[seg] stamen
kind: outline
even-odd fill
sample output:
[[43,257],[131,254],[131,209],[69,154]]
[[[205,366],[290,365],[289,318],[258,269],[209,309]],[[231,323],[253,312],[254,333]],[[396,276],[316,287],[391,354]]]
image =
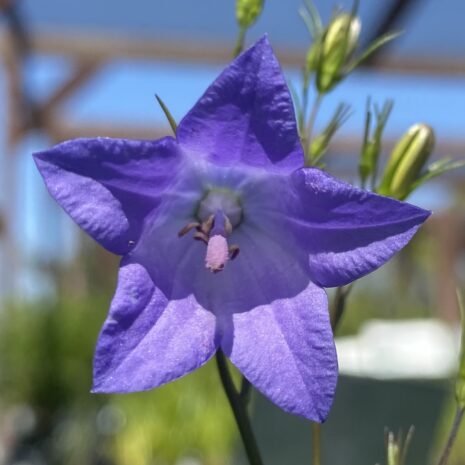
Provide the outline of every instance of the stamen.
[[213,226],[214,222],[214,215],[210,215],[207,220],[202,223],[200,227],[200,230],[207,235],[209,235]]
[[196,215],[199,221],[189,223],[178,232],[179,237],[183,236],[195,228],[193,239],[204,242],[207,246],[205,258],[205,266],[211,271],[216,273],[224,269],[225,265],[228,260],[232,260],[239,254],[239,247],[236,245],[229,246],[227,239],[242,220],[242,210],[239,199],[226,190],[210,190],[201,201]]
[[182,228],[178,233],[178,237],[182,237],[193,229],[195,228],[199,228],[201,226],[199,222],[191,222]]
[[208,244],[209,238],[207,234],[206,234],[202,231],[197,231],[194,235],[194,239],[199,240],[205,243],[206,244]]
[[235,244],[234,244],[230,246],[228,251],[229,251],[230,260],[234,260],[237,256],[239,254],[240,250],[239,246]]

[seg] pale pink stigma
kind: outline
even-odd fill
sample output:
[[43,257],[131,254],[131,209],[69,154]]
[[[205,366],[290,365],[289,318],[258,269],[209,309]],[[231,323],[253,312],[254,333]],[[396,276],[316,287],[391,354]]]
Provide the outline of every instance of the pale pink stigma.
[[229,250],[227,241],[225,237],[221,235],[215,235],[209,238],[207,248],[205,260],[206,267],[213,272],[218,272],[224,269],[225,264],[229,257]]

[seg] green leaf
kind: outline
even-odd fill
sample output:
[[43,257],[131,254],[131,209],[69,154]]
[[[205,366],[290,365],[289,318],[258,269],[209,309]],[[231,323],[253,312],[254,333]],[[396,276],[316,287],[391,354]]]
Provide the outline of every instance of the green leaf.
[[389,98],[380,109],[376,103],[373,106],[376,119],[376,124],[372,135],[370,132],[371,123],[373,116],[370,99],[368,99],[367,104],[365,125],[363,142],[359,164],[359,172],[363,187],[370,175],[371,177],[371,185],[375,184],[377,175],[379,155],[381,151],[383,132],[389,116],[392,110],[394,102]]
[[177,125],[177,124],[171,113],[168,108],[160,97],[156,94],[155,96],[157,100],[169,123],[174,135],[176,135]]
[[348,68],[345,72],[345,74],[349,74],[351,72],[372,55],[376,51],[385,44],[390,42],[401,35],[401,32],[390,32],[392,33],[387,33],[383,35],[378,38],[357,58],[350,64]]
[[[305,0],[305,10],[303,7],[301,10],[305,11],[308,19],[312,24],[311,28],[314,32],[313,35],[309,28],[309,31],[313,38],[320,36],[323,32],[323,27],[322,23],[321,18],[317,9],[312,0]],[[306,22],[305,18],[303,22]]]
[[413,184],[411,190],[410,188],[409,194],[416,189],[421,185],[428,181],[449,171],[460,168],[465,166],[465,160],[454,160],[450,158],[444,158],[429,165],[426,172]]
[[348,119],[352,115],[350,105],[344,103],[340,103],[337,108],[333,116],[322,133],[317,136],[311,141],[310,148],[310,157],[312,161],[312,166],[318,163],[326,152],[333,136],[336,132]]

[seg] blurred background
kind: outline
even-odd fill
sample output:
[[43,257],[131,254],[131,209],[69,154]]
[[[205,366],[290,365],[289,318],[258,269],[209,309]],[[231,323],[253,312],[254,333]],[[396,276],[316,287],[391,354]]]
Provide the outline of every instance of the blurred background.
[[[83,136],[154,138],[171,133],[153,94],[161,96],[177,120],[187,112],[231,57],[238,32],[234,0],[144,0],[120,1],[0,0],[0,102],[0,371],[0,465],[46,465],[224,465],[245,463],[235,426],[213,364],[156,391],[122,396],[90,395],[93,348],[115,287],[118,260],[86,238],[50,199],[32,162],[31,153],[63,140]],[[459,335],[455,288],[465,283],[465,170],[458,170],[418,190],[410,201],[436,213],[409,246],[383,269],[362,280],[353,290],[337,341],[341,375],[335,405],[323,430],[323,461],[329,465],[385,464],[384,428],[406,432],[412,423],[416,429],[408,461],[410,465],[430,464],[436,459],[449,426],[453,409],[452,380],[455,375]],[[465,156],[465,6],[461,0],[361,0],[362,45],[389,30],[403,30],[403,35],[376,55],[325,99],[315,126],[321,129],[341,101],[351,105],[353,114],[334,139],[326,160],[328,171],[357,184],[357,158],[361,145],[367,96],[379,102],[392,97],[396,102],[385,133],[384,155],[412,123],[425,122],[434,127],[438,138],[434,157],[449,155],[457,159]],[[266,0],[263,13],[246,38],[248,44],[267,32],[289,80],[297,89],[310,38],[298,12],[302,0]],[[286,415],[257,394],[253,407],[254,425],[267,465],[297,465],[310,463],[310,423]],[[449,464],[465,465],[465,437],[460,437]],[[324,19],[329,20],[334,2],[315,1]],[[351,2],[339,2],[350,10]]]

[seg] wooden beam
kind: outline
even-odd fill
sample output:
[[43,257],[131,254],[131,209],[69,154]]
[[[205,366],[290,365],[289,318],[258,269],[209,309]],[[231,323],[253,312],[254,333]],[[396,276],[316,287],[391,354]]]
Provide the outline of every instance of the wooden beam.
[[[75,59],[85,61],[89,60],[136,59],[155,60],[205,64],[210,63],[218,64],[228,62],[231,58],[231,50],[232,44],[226,43],[194,41],[188,42],[164,41],[149,38],[143,39],[137,39],[118,36],[61,32],[52,33],[36,33],[31,40],[33,49],[39,53],[70,56]],[[443,75],[465,75],[465,59],[448,59],[437,56],[430,58],[384,56],[376,64],[376,69],[384,72],[414,74]],[[284,49],[277,47],[277,54],[280,61],[284,66],[298,68],[302,66],[305,55],[305,49]],[[4,36],[0,33],[0,49],[6,46]]]
[[70,78],[55,90],[49,98],[42,104],[40,109],[41,113],[41,116],[46,117],[56,111],[66,98],[68,97],[87,81],[87,80],[93,76],[102,64],[102,60],[92,60],[88,59],[77,63],[74,72]]

